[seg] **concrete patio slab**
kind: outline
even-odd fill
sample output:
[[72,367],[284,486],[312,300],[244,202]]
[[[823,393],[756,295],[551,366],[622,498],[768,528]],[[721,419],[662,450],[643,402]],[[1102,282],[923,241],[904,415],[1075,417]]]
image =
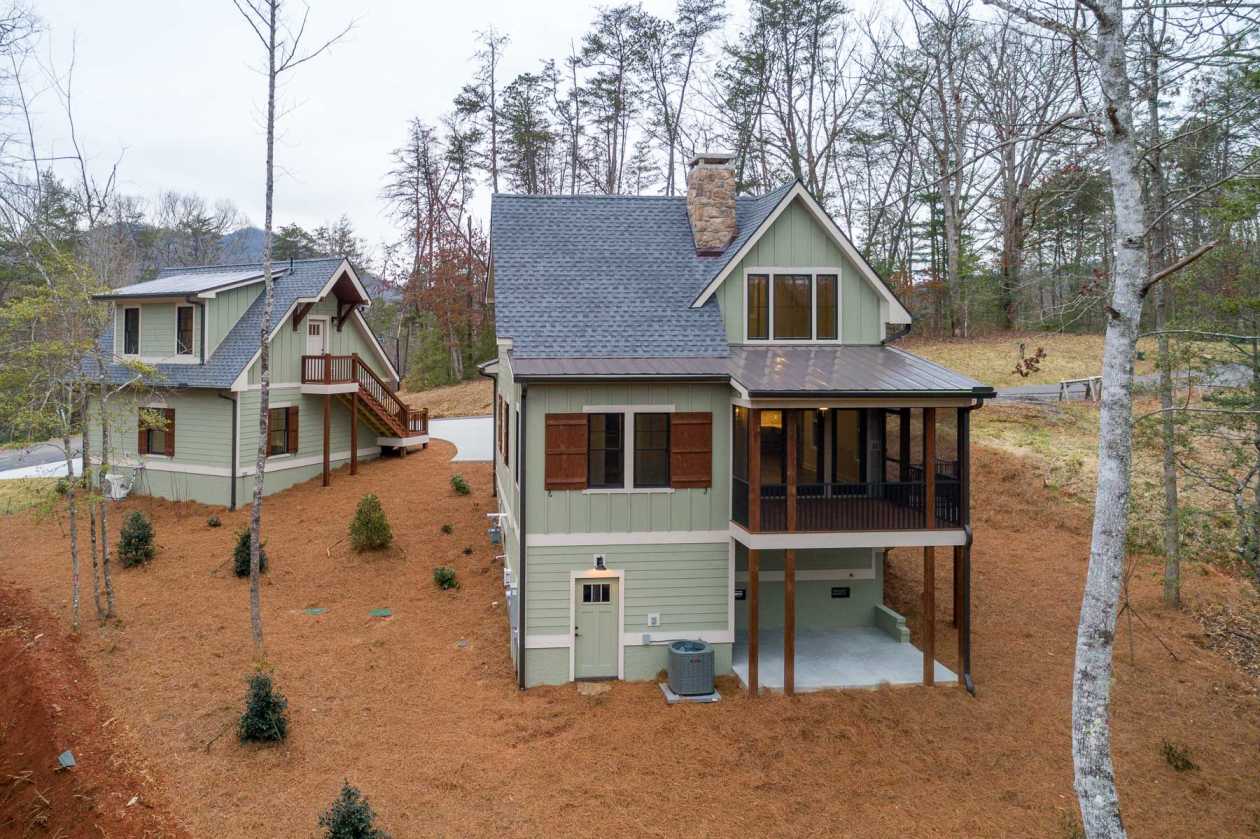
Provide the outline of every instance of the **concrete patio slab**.
[[[862,627],[822,631],[798,631],[796,639],[795,688],[797,692],[843,688],[874,688],[883,685],[912,685],[922,683],[923,653],[909,643],[899,643],[877,628]],[[759,632],[759,687],[777,690],[783,689],[783,629]],[[736,634],[731,665],[745,687],[748,681],[748,639],[745,631]],[[938,685],[955,684],[958,676],[938,662],[934,662],[934,675]]]

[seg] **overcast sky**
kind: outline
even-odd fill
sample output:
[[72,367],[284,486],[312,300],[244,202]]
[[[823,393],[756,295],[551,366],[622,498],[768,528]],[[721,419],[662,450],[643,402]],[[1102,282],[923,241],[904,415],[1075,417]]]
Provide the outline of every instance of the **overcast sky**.
[[[452,99],[471,72],[476,32],[491,25],[512,37],[503,66],[505,78],[536,68],[542,59],[562,56],[587,28],[597,4],[572,0],[537,2],[486,0],[310,0],[309,44],[315,45],[354,19],[354,29],[329,53],[295,70],[284,81],[277,147],[276,221],[313,227],[346,213],[372,244],[394,236],[379,195],[390,152],[403,139],[406,123],[414,115],[433,122],[450,109]],[[164,190],[198,193],[211,201],[230,199],[259,227],[263,220],[263,186],[265,79],[256,71],[264,58],[259,44],[229,0],[40,0],[35,6],[49,32],[39,58],[64,69],[76,47],[75,117],[96,169],[103,171],[120,155],[121,191],[151,199]],[[40,97],[42,147],[67,146],[62,115],[53,95]],[[675,6],[673,0],[642,0],[648,10],[665,15]],[[300,13],[300,0],[289,4]]]

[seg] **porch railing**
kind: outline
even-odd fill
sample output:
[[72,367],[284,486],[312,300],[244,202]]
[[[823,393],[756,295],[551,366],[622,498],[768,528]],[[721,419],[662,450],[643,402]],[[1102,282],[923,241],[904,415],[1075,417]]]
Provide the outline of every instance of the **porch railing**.
[[405,404],[367,364],[363,363],[357,355],[303,355],[302,360],[302,384],[356,384],[360,400],[399,436],[409,436],[428,433],[428,409],[415,409]]
[[[796,531],[811,532],[883,530],[920,530],[929,526],[925,509],[926,483],[919,481],[858,483],[844,482],[798,484],[796,495]],[[787,484],[765,484],[761,487],[759,532],[786,532],[788,528]],[[961,526],[961,518],[959,481],[938,476],[936,486],[936,520],[930,525],[937,528]],[[750,527],[750,502],[748,481],[733,477],[732,520],[745,527]]]

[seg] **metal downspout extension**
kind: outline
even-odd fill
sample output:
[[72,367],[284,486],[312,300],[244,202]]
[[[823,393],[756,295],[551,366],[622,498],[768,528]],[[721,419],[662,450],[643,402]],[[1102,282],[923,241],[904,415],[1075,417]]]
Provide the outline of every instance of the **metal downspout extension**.
[[961,410],[958,417],[957,442],[960,460],[960,478],[965,481],[965,491],[960,493],[962,505],[961,516],[965,533],[965,541],[962,553],[962,606],[959,630],[961,637],[961,665],[964,688],[975,698],[976,690],[971,670],[972,662],[972,646],[971,641],[972,615],[971,548],[973,541],[973,533],[970,523],[971,515],[971,479],[970,412],[983,403],[978,404]]
[[527,435],[527,421],[526,406],[528,385],[522,383],[520,401],[518,410],[519,430],[516,450],[518,458],[521,490],[519,504],[518,539],[519,543],[518,558],[519,571],[518,576],[518,625],[519,629],[518,668],[518,685],[523,691],[526,687],[526,611],[525,607],[526,587],[526,561],[527,523],[526,512],[528,489],[525,450],[523,442]]
[[[497,380],[497,375],[492,375],[486,372],[482,365],[478,365],[478,371],[480,375],[492,381],[492,433],[496,435],[495,444],[495,449],[497,452],[498,441],[497,437],[498,423]],[[494,458],[495,467],[492,471],[492,497],[497,497],[497,477],[496,473],[498,459],[496,454]]]
[[231,466],[229,470],[230,500],[229,510],[235,510],[237,505],[236,495],[238,454],[237,447],[238,438],[237,421],[237,394],[225,395],[220,391],[217,396],[230,402],[232,406],[231,411],[231,439],[229,448],[231,452]]

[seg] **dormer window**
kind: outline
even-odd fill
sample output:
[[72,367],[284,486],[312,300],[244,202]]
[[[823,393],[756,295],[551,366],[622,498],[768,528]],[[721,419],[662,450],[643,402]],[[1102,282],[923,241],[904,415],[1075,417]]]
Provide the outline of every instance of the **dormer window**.
[[124,321],[123,336],[123,355],[138,355],[140,346],[140,307],[128,307],[123,310]]
[[790,271],[776,272],[750,272],[746,276],[746,338],[750,341],[768,340],[779,341],[835,341],[839,339],[839,271]]
[[176,351],[177,355],[193,355],[193,332],[194,310],[192,306],[178,306],[177,310]]

